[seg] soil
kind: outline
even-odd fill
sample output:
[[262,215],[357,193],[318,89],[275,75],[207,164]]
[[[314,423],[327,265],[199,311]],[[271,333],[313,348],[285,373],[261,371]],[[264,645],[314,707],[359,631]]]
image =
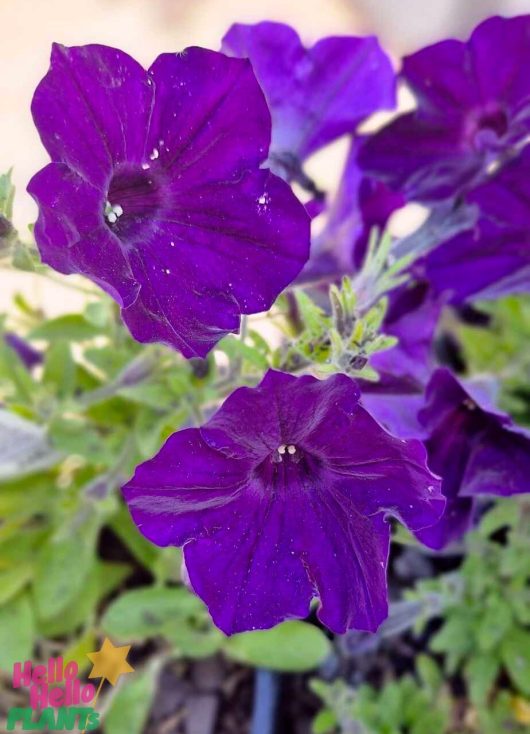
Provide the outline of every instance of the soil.
[[[190,663],[173,662],[165,667],[160,677],[159,686],[145,734],[246,734],[250,732],[251,726],[254,679],[253,671],[217,656],[207,660]],[[275,734],[310,734],[312,720],[319,708],[319,701],[308,688],[306,676],[294,675],[280,676],[280,693]]]

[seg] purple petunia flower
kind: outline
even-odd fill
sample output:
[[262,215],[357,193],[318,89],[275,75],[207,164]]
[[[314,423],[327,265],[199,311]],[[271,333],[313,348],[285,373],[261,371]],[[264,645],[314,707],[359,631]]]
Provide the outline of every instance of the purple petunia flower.
[[309,256],[309,220],[301,204],[283,181],[260,166],[268,154],[270,138],[270,114],[249,62],[197,47],[159,56],[147,72],[128,55],[115,49],[95,45],[70,48],[54,45],[50,69],[34,93],[32,112],[41,138],[53,161],[33,178],[28,189],[40,206],[35,235],[43,260],[62,273],[82,273],[102,287],[120,303],[124,319],[134,337],[141,342],[161,341],[179,349],[186,356],[204,356],[223,335],[238,330],[240,315],[266,310],[298,273]]
[[13,350],[26,367],[30,370],[43,362],[43,354],[30,345],[26,340],[14,333],[10,332],[6,332],[3,337],[5,344]]
[[527,72],[530,61],[530,15],[512,18],[492,17],[477,27],[467,42],[447,40],[426,48],[404,59],[401,75],[417,99],[417,109],[396,119],[369,140],[360,155],[361,166],[370,174],[379,177],[394,188],[403,191],[409,199],[432,201],[454,196],[461,189],[476,181],[492,167],[503,161],[526,139],[530,131],[530,77]]
[[357,163],[358,141],[353,139],[337,193],[327,210],[325,227],[312,241],[310,259],[300,277],[299,281],[317,280],[323,278],[338,278],[343,275],[358,271],[364,259],[371,231],[376,226],[381,232],[385,227],[391,214],[405,204],[403,195],[391,191],[387,186],[376,180],[364,176]]
[[490,396],[482,385],[460,381],[448,370],[443,368],[436,371],[427,387],[425,396],[421,401],[419,395],[401,396],[400,400],[390,402],[371,396],[363,397],[363,402],[388,429],[400,436],[422,438],[428,451],[428,463],[431,470],[442,476],[442,491],[447,500],[445,512],[438,522],[427,528],[414,531],[416,536],[428,547],[438,550],[461,537],[473,523],[477,498],[481,496],[506,496],[530,492],[530,432],[514,424],[509,416],[496,409]]
[[453,303],[458,304],[470,299],[493,298],[515,292],[527,292],[530,288],[530,146],[527,146],[517,158],[502,169],[495,177],[469,194],[468,201],[478,207],[480,215],[474,228],[459,235],[440,245],[429,254],[425,262],[426,276],[435,290],[446,295]]
[[254,25],[233,24],[223,39],[222,50],[231,55],[249,58],[269,104],[273,121],[271,156],[276,168],[288,179],[298,172],[300,165],[309,155],[343,134],[354,132],[359,123],[378,110],[394,108],[395,102],[395,76],[390,61],[379,45],[376,37],[331,37],[320,40],[310,50],[304,47],[297,33],[290,27],[281,23],[264,22]]
[[320,598],[319,619],[338,634],[352,627],[374,631],[387,614],[386,575],[390,529],[384,515],[389,512],[415,531],[437,521],[445,505],[439,490],[439,480],[425,467],[426,452],[420,442],[406,442],[385,432],[360,405],[358,385],[345,375],[336,375],[324,381],[269,371],[257,388],[238,388],[202,428],[181,430],[170,437],[157,456],[138,467],[123,492],[137,526],[148,539],[160,546],[183,545],[186,566],[193,589],[205,601],[216,624],[226,633],[273,626],[284,619],[306,617],[312,598]]

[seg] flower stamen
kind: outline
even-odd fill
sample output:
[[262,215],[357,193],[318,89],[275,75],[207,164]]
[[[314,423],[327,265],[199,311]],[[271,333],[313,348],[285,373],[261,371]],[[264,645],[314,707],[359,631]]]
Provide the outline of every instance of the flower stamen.
[[104,214],[107,220],[111,224],[116,223],[119,217],[123,216],[123,208],[120,204],[113,205],[107,200],[105,207]]

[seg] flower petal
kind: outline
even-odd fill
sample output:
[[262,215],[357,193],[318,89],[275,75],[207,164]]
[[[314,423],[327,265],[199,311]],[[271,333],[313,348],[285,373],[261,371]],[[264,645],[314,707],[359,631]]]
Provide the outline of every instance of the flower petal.
[[439,119],[435,117],[427,118],[414,112],[402,115],[374,135],[368,138],[359,151],[359,164],[366,174],[379,179],[396,191],[401,191],[407,200],[416,200],[428,203],[451,197],[468,182],[474,179],[483,164],[484,157],[480,152],[461,146],[461,124],[458,119],[447,117]]
[[530,492],[530,434],[522,429],[501,426],[492,424],[488,431],[475,443],[469,457],[459,496],[466,497],[471,497],[479,495],[489,495],[508,496]]
[[474,229],[460,234],[433,250],[426,259],[426,275],[436,292],[445,292],[453,303],[461,303],[472,298],[495,298],[507,294],[527,291],[530,283],[530,147],[526,147],[516,159],[507,165],[490,181],[471,192],[468,200],[479,208],[480,218]]
[[407,82],[417,101],[417,111],[399,117],[368,141],[360,157],[361,165],[368,173],[380,177],[391,186],[403,190],[407,198],[430,202],[453,196],[485,177],[492,162],[502,165],[511,157],[514,147],[526,140],[530,127],[530,82],[525,70],[530,60],[528,40],[530,16],[512,18],[491,17],[476,28],[467,42],[446,40],[423,49],[404,59],[402,77]]
[[296,521],[292,523],[293,511],[292,496],[264,496],[247,488],[244,500],[224,512],[222,531],[189,543],[183,549],[191,586],[207,605],[216,625],[227,634],[271,627],[286,619],[307,617],[314,591],[303,564],[295,551]]
[[440,480],[427,468],[427,455],[423,444],[416,440],[405,440],[388,434],[359,404],[352,415],[337,410],[333,420],[322,424],[305,439],[304,445],[325,455],[329,469],[336,475],[342,491],[351,498],[360,513],[370,515],[382,512],[392,514],[411,529],[426,527],[436,522],[443,512],[445,501],[440,491]]
[[320,491],[317,496],[305,493],[297,510],[300,516],[303,551],[303,559],[316,586],[322,604],[317,616],[333,633],[342,634],[352,628],[369,631],[375,631],[388,614],[386,578],[390,533],[390,528],[382,516],[366,517],[360,513],[356,502],[343,493]]
[[143,159],[147,126],[152,102],[153,90],[143,68],[128,55],[116,49],[100,45],[91,45],[69,48],[55,43],[52,50],[50,69],[37,88],[32,103],[32,113],[43,143],[52,159],[63,162],[98,187],[104,188],[114,166],[122,162],[139,162]]
[[35,238],[43,261],[64,274],[78,273],[88,276],[122,305],[127,306],[134,302],[138,294],[139,284],[133,275],[127,258],[122,249],[120,242],[105,225],[103,218],[104,199],[100,191],[62,163],[51,163],[34,176],[27,188],[39,206],[39,216],[35,226]]
[[448,546],[450,543],[461,539],[464,534],[472,527],[475,516],[475,501],[470,498],[453,497],[448,499],[444,513],[437,523],[429,527],[413,532],[419,541],[429,548],[436,550],[441,550]]
[[203,439],[199,429],[187,429],[175,433],[169,438],[156,456],[136,468],[134,475],[122,489],[123,494],[135,523],[146,537],[159,546],[182,545],[193,537],[201,537],[225,525],[220,520],[227,507],[232,506],[240,495],[249,469],[249,463],[243,460],[231,459],[211,449]]
[[257,388],[240,388],[230,395],[221,408],[204,427],[203,434],[210,445],[237,455],[242,450],[260,460],[283,444],[304,445],[306,435],[317,426],[329,420],[333,421],[335,413],[345,410],[354,410],[360,396],[359,388],[354,381],[343,375],[335,375],[324,382],[308,376],[299,378],[279,371],[269,370]]
[[302,160],[316,150],[343,134],[354,131],[359,122],[378,109],[392,108],[395,103],[395,80],[392,66],[375,38],[333,37],[322,39],[310,49],[305,49],[295,31],[282,23],[263,22],[256,25],[234,24],[223,39],[222,49],[231,55],[249,58],[269,103],[273,119],[272,151],[278,153],[288,153]]
[[237,331],[241,314],[266,311],[302,268],[309,254],[309,220],[303,208],[286,183],[266,170],[243,176],[237,183],[212,183],[180,195],[174,208],[154,214],[145,225],[143,238],[129,254],[132,269],[142,288],[137,302],[122,315],[138,341],[161,341],[176,347],[186,356],[203,356],[227,333]]
[[[229,58],[218,52],[191,46],[181,53],[160,55],[149,69],[149,76],[155,86],[155,100],[149,127],[147,153],[156,160],[158,166],[170,173],[175,188],[182,194],[211,183],[226,184],[238,182],[246,170],[257,169],[267,157],[270,140],[271,121],[266,101],[248,60]],[[200,193],[191,197],[200,203]],[[237,196],[236,192],[230,191],[229,196]]]

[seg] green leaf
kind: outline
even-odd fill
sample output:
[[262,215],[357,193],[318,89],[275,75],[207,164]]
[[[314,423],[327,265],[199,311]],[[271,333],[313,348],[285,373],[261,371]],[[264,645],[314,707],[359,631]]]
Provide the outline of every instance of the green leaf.
[[15,189],[11,178],[12,170],[10,169],[7,173],[0,175],[0,214],[8,219],[12,219],[13,200],[14,202]]
[[416,661],[416,671],[423,685],[431,694],[435,694],[439,690],[443,683],[443,678],[439,667],[433,658],[424,654],[418,654]]
[[[25,528],[24,532],[11,539],[7,542],[0,542],[0,569],[4,570],[14,566],[23,565],[27,563],[33,564],[37,546],[43,541],[46,536],[46,530],[39,528]],[[24,487],[24,482],[19,482],[16,486]],[[1,493],[0,495],[0,505],[1,503]],[[0,492],[2,486],[0,484]]]
[[45,621],[39,620],[39,633],[47,637],[56,637],[72,634],[82,627],[92,623],[95,619],[98,605],[106,596],[117,588],[131,572],[129,565],[123,564],[98,562],[91,570],[87,579],[78,595],[54,617]]
[[141,641],[155,637],[164,637],[173,643],[182,654],[193,656],[209,655],[218,648],[222,640],[221,633],[211,625],[207,612],[202,602],[184,587],[180,586],[167,588],[153,587],[139,589],[123,594],[108,608],[102,620],[102,628],[110,637],[127,642]]
[[75,662],[78,666],[79,671],[82,672],[88,668],[90,664],[87,654],[96,649],[97,643],[97,638],[94,630],[89,629],[78,639],[72,644],[64,650],[63,657],[65,666],[70,662]]
[[82,528],[65,537],[49,539],[42,550],[37,564],[34,585],[34,592],[38,614],[41,619],[47,620],[57,615],[69,605],[81,592],[86,582],[95,559],[94,552],[95,532],[90,528]]
[[45,355],[45,359],[43,377],[43,382],[52,388],[55,394],[61,398],[70,395],[74,392],[76,375],[76,367],[72,355],[69,343],[63,340],[58,340],[51,344]]
[[84,457],[91,463],[109,465],[115,459],[111,446],[90,423],[80,418],[67,418],[60,416],[51,421],[48,432],[53,446],[64,454],[72,454]]
[[300,290],[296,290],[296,298],[301,317],[305,327],[312,335],[319,336],[331,326],[331,320],[320,307],[315,304],[307,294]]
[[117,514],[110,519],[110,525],[112,529],[132,554],[146,569],[151,570],[154,566],[160,553],[159,549],[148,541],[139,533],[137,528],[134,524],[126,507],[122,505]]
[[141,734],[144,729],[154,696],[157,678],[160,668],[160,661],[156,660],[142,671],[130,674],[125,678],[112,699],[110,707],[104,719],[104,734]]
[[460,613],[451,615],[446,621],[441,629],[432,639],[430,643],[430,648],[435,652],[449,652],[454,653],[460,657],[464,657],[473,645],[473,630],[471,621],[465,611],[458,612]]
[[163,384],[151,382],[151,383],[144,382],[136,385],[122,387],[117,390],[117,394],[139,404],[162,410],[166,410],[175,402],[174,395],[168,387]]
[[508,673],[515,686],[525,695],[530,695],[530,632],[519,629],[513,629],[509,635],[503,642],[501,650],[502,659]]
[[425,710],[421,715],[418,715],[417,719],[410,728],[410,734],[445,734],[447,731],[447,727],[450,721],[449,715],[443,710]]
[[299,621],[287,621],[269,630],[259,630],[237,634],[224,641],[223,649],[228,656],[244,664],[276,670],[289,672],[305,671],[313,669],[319,665],[330,652],[330,643],[322,631],[313,625]]
[[67,314],[62,316],[52,319],[41,324],[35,328],[28,334],[28,338],[33,339],[40,339],[48,341],[62,340],[73,341],[83,341],[92,339],[102,333],[102,329],[90,322],[80,314]]
[[221,649],[223,644],[224,638],[221,632],[213,626],[210,619],[205,616],[199,622],[192,622],[189,621],[185,624],[180,620],[176,618],[172,621],[168,623],[164,631],[164,636],[172,645],[177,653],[185,657],[198,658],[203,658],[212,656]]
[[328,708],[324,708],[317,714],[312,723],[312,730],[313,734],[327,734],[334,731],[338,722],[336,716],[332,710]]
[[498,675],[500,667],[500,660],[493,655],[479,655],[471,659],[465,668],[465,672],[468,683],[471,701],[476,705],[482,705],[487,699],[489,693]]
[[517,503],[511,499],[505,500],[499,500],[492,509],[488,511],[481,521],[479,531],[483,537],[487,537],[504,527],[513,527],[517,523],[519,516],[519,509]]
[[17,594],[31,580],[33,573],[33,568],[29,562],[24,564],[20,564],[15,568],[0,572],[0,605],[4,604]]
[[268,365],[267,359],[259,349],[252,346],[233,336],[229,335],[219,342],[217,348],[226,354],[232,360],[238,358],[246,361],[261,370],[267,369]]
[[15,352],[0,338],[0,380],[10,383],[14,389],[14,394],[17,399],[23,403],[31,405],[35,397],[36,385],[30,373]]
[[27,272],[34,272],[39,261],[38,261],[36,249],[16,238],[13,244],[13,251],[12,264],[14,268]]
[[512,625],[513,617],[511,609],[508,603],[501,598],[493,596],[487,600],[487,605],[484,616],[481,619],[476,632],[479,647],[483,652],[488,652],[494,649],[496,645],[500,642]]
[[88,322],[100,330],[104,330],[112,317],[112,308],[111,303],[107,300],[103,300],[99,300],[88,303],[85,309],[85,317]]
[[10,673],[15,662],[22,662],[30,658],[33,649],[34,627],[34,621],[32,607],[27,593],[23,593],[10,600],[7,604],[0,607],[0,669]]

